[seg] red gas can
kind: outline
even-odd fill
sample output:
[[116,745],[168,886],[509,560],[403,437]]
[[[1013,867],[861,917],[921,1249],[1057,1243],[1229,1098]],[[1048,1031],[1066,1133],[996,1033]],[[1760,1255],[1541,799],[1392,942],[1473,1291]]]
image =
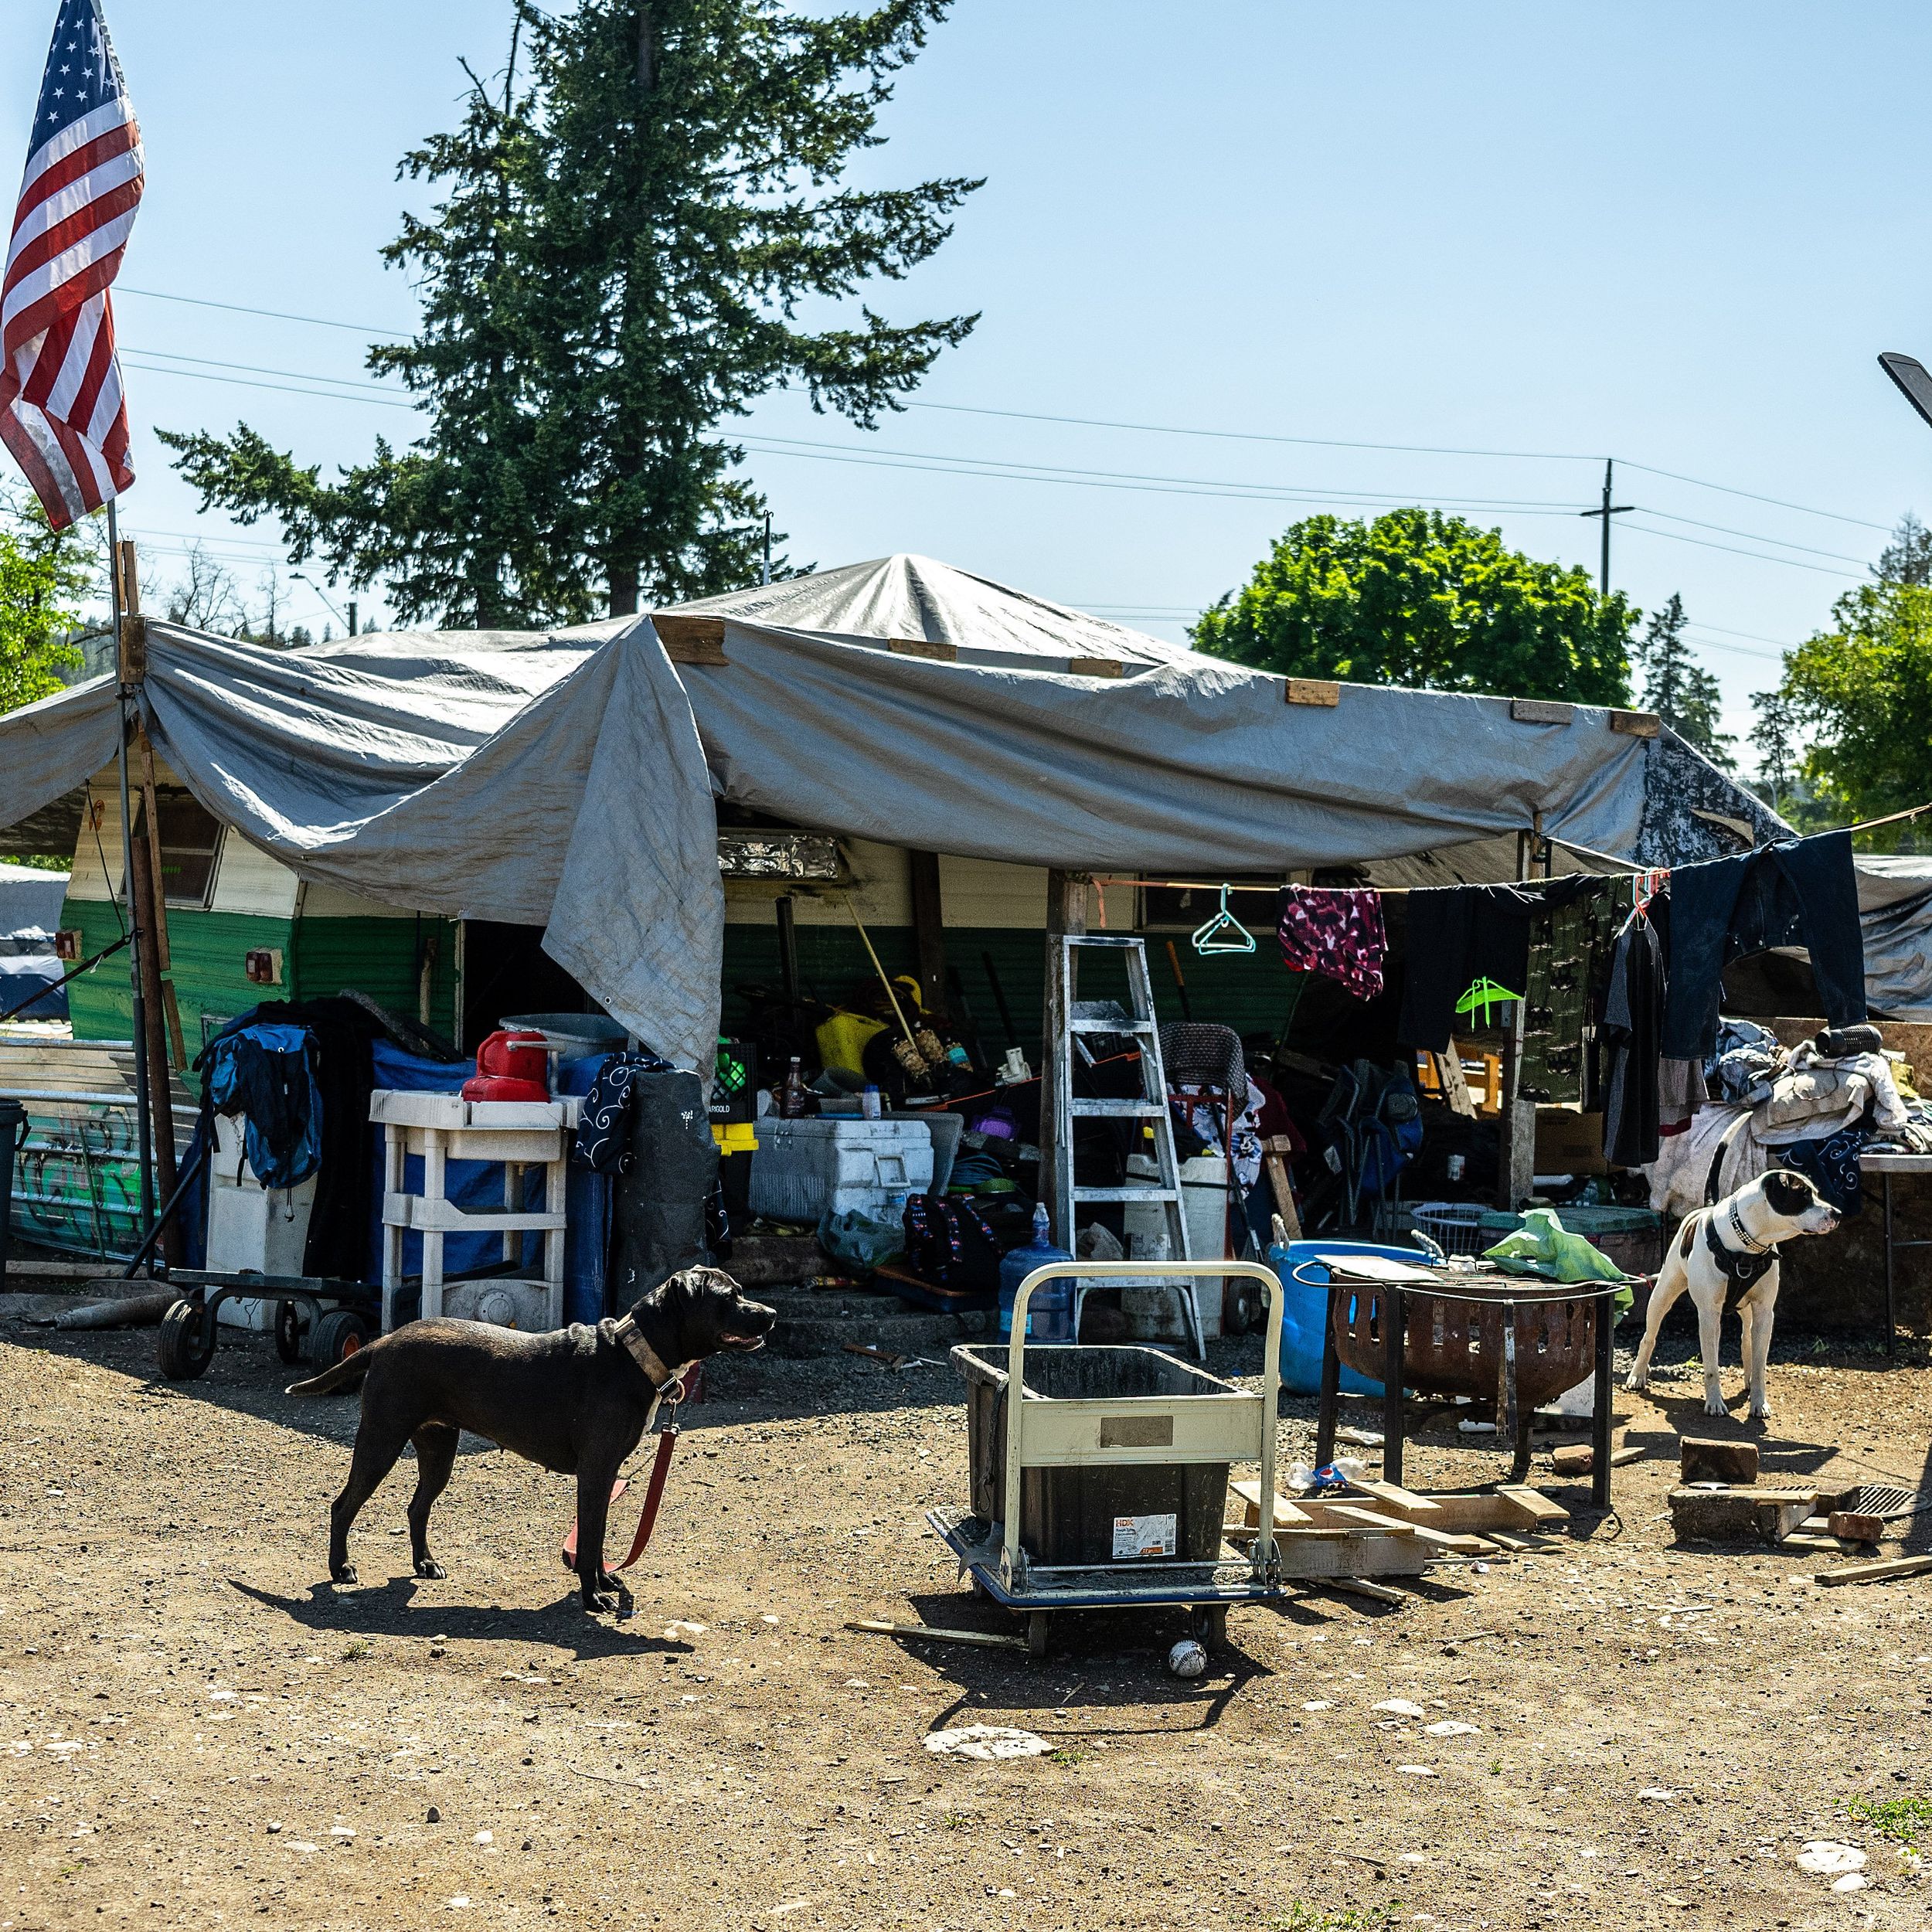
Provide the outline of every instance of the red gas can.
[[543,1035],[537,1032],[499,1030],[488,1036],[478,1050],[476,1076],[464,1083],[461,1096],[471,1100],[545,1103],[549,1100],[547,1059]]

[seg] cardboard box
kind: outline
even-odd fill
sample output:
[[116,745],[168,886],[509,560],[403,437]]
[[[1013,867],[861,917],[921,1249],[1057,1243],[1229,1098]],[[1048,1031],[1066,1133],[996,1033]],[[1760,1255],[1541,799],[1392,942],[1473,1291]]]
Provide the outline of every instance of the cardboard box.
[[1539,1106],[1536,1110],[1535,1167],[1537,1174],[1601,1174],[1610,1171],[1604,1152],[1604,1116],[1600,1113],[1583,1114],[1567,1107]]

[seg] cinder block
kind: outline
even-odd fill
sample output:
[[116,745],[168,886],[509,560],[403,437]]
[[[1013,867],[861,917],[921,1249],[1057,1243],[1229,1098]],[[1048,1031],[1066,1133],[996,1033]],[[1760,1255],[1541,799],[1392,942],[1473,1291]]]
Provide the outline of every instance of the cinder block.
[[1714,1482],[1734,1485],[1756,1485],[1760,1474],[1760,1452],[1753,1442],[1683,1437],[1680,1444],[1680,1478],[1684,1485]]

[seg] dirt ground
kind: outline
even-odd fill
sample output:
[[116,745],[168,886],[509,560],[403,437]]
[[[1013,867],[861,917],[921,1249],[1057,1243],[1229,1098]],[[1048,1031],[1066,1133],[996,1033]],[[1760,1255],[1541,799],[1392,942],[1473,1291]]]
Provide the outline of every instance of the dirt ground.
[[[322,1583],[325,1511],[345,1471],[355,1400],[292,1401],[265,1339],[226,1345],[202,1381],[171,1386],[153,1373],[153,1331],[72,1336],[0,1318],[0,1932],[107,1923],[311,1928],[520,1925],[814,1927],[1788,1927],[1920,1925],[1932,1889],[1849,1804],[1932,1796],[1932,1577],[1825,1591],[1822,1552],[1675,1547],[1664,1510],[1679,1427],[1706,1434],[1696,1379],[1682,1372],[1620,1404],[1620,1438],[1658,1453],[1617,1473],[1617,1517],[1593,1521],[1585,1488],[1545,1485],[1578,1510],[1573,1534],[1533,1556],[1432,1571],[1396,1609],[1318,1594],[1233,1613],[1229,1648],[1192,1684],[1162,1668],[1179,1618],[1098,1614],[1067,1621],[1049,1658],[877,1638],[845,1628],[858,1616],[1011,1629],[963,1592],[920,1512],[964,1497],[964,1410],[953,1371],[764,1356],[726,1365],[695,1410],[629,1618],[586,1620],[558,1563],[571,1508],[566,1483],[468,1439],[434,1530],[447,1581],[414,1580],[402,1530],[406,1463],[366,1512],[352,1545],[359,1587]],[[1917,1486],[1932,1437],[1932,1373],[1920,1347],[1900,1366],[1784,1336],[1774,1368],[1767,1472]],[[940,1758],[921,1742],[935,1728],[980,1721],[1037,1730],[1051,1754],[1009,1764]],[[1495,1478],[1494,1452],[1437,1442],[1410,1454],[1414,1487]],[[1841,1894],[1794,1860],[1816,1838],[1862,1846],[1869,1886]],[[1284,1451],[1308,1453],[1312,1405],[1294,1404]],[[1219,1347],[1223,1369],[1259,1366],[1253,1341]]]

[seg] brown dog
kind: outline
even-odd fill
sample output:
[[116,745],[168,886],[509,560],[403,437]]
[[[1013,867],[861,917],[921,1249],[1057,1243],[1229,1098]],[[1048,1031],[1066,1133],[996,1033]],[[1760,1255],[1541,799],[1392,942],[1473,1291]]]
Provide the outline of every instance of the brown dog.
[[552,1471],[577,1476],[578,1573],[586,1611],[617,1608],[617,1580],[603,1567],[604,1543],[611,1491],[622,1463],[637,1447],[666,1388],[681,1371],[717,1352],[759,1349],[776,1321],[775,1310],[747,1299],[738,1284],[720,1270],[699,1267],[672,1277],[620,1319],[528,1335],[483,1323],[449,1319],[413,1321],[287,1391],[293,1396],[321,1395],[362,1381],[362,1413],[347,1483],[332,1507],[328,1567],[335,1582],[355,1582],[346,1538],[359,1511],[410,1443],[417,1451],[418,1481],[406,1512],[416,1574],[437,1579],[447,1573],[430,1553],[427,1534],[429,1512],[451,1476],[461,1430],[466,1429]]

